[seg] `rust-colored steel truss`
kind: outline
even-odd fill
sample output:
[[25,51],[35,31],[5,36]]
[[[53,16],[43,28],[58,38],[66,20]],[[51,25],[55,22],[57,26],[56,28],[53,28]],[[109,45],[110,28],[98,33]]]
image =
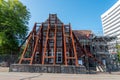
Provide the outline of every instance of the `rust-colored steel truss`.
[[23,63],[28,64],[50,64],[57,65],[55,64],[68,65],[74,65],[78,66],[78,58],[83,56],[84,55],[92,58],[99,63],[102,64],[99,60],[98,60],[88,51],[83,48],[80,43],[77,37],[73,32],[70,24],[66,25],[59,20],[56,15],[57,14],[50,14],[48,19],[43,23],[35,23],[33,29],[28,36],[24,50],[19,61],[19,64]]

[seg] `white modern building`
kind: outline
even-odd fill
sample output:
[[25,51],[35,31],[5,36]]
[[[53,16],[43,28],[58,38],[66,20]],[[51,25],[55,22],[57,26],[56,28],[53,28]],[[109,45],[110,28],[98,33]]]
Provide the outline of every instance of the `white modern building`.
[[103,28],[104,36],[116,36],[117,38],[117,43],[119,43],[120,45],[120,0],[118,0],[113,6],[104,13],[101,15],[102,24]]
[[120,0],[118,0],[113,6],[104,13],[101,15],[102,24],[104,36],[116,36],[117,38],[118,39],[110,42],[108,42],[109,47],[108,45],[108,47],[109,53],[113,53],[111,54],[117,53],[116,45],[116,41],[119,45],[120,43]]

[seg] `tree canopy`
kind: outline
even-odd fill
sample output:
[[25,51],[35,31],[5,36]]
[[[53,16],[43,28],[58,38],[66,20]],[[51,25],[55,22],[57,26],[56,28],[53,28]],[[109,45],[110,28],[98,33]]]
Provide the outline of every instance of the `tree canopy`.
[[28,28],[28,21],[30,17],[30,13],[26,7],[26,6],[22,4],[19,0],[10,0],[4,1],[6,0],[0,0],[0,53],[11,53],[12,50],[12,52],[14,51],[18,51],[18,47],[20,42],[24,39],[27,34]]

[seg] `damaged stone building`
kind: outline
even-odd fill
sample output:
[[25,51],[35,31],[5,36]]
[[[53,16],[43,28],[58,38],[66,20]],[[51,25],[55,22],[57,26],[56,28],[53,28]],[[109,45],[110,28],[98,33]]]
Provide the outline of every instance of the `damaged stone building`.
[[25,42],[26,42],[24,50],[20,57],[19,64],[27,64],[34,65],[32,64],[49,65],[63,65],[68,66],[70,65],[78,67],[79,66],[83,66],[87,69],[94,68],[95,71],[97,66],[99,70],[104,71],[102,66],[106,65],[106,58],[109,54],[107,41],[108,42],[115,40],[115,38],[113,37],[96,36],[89,30],[72,30],[71,24],[65,24],[58,18],[56,14],[49,14],[49,18],[44,22],[40,23],[35,23],[33,29],[28,36]]

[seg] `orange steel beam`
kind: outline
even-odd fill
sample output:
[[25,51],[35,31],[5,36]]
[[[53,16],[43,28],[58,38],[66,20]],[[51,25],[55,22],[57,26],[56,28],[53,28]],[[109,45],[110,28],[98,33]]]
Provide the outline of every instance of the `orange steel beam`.
[[64,62],[67,67],[67,61],[66,48],[66,41],[65,32],[64,28],[65,28],[63,23],[62,28],[63,33],[63,37],[64,41],[63,39],[64,46],[63,44],[64,50]]
[[[41,30],[41,34],[40,38],[41,36],[40,43],[39,55],[40,65],[42,62],[42,58],[40,57],[42,57],[42,53],[43,43],[43,22],[41,25],[42,29]],[[40,59],[40,58],[41,58],[41,59]]]
[[56,51],[57,47],[56,43],[57,39],[56,37],[57,33],[57,15],[55,18],[55,30],[54,35],[55,33],[54,38],[54,63],[53,63],[55,66],[56,62]]
[[32,54],[31,58],[30,63],[31,64],[34,62],[32,58],[35,58],[33,56],[35,47],[36,45],[36,41],[37,37],[36,32],[37,23],[35,23],[33,30],[33,37],[34,41],[33,44],[34,42],[33,47],[34,45]]
[[35,44],[33,52],[31,58],[30,64],[34,63],[33,62],[33,59],[37,49],[38,43],[39,40],[41,36],[41,32],[42,26],[41,26],[38,32],[38,35],[37,35]]
[[76,66],[78,66],[78,60],[76,50],[75,43],[73,42],[75,42],[73,37],[72,30],[70,25],[69,23],[70,31],[70,35],[72,39],[72,43],[73,49],[74,50],[75,62]]
[[21,60],[20,58],[19,63],[20,65],[22,61],[27,50],[29,43],[30,40],[32,36],[32,34],[31,32],[27,42],[26,46],[21,56]]
[[44,48],[42,59],[42,64],[44,64],[44,60],[46,55],[46,49],[48,41],[48,37],[50,26],[50,24],[48,24],[46,35],[46,39],[45,43]]
[[34,30],[36,29],[36,24],[38,23],[35,23],[33,29],[30,33],[28,37],[28,43],[27,41],[26,46],[21,56],[21,59],[19,60],[19,64],[21,64],[23,59],[26,52],[31,38],[32,38]]
[[56,62],[56,40],[57,28],[57,24],[55,24],[55,28],[54,37],[54,63],[53,63],[55,66]]
[[21,60],[31,60],[31,58],[24,58]]

